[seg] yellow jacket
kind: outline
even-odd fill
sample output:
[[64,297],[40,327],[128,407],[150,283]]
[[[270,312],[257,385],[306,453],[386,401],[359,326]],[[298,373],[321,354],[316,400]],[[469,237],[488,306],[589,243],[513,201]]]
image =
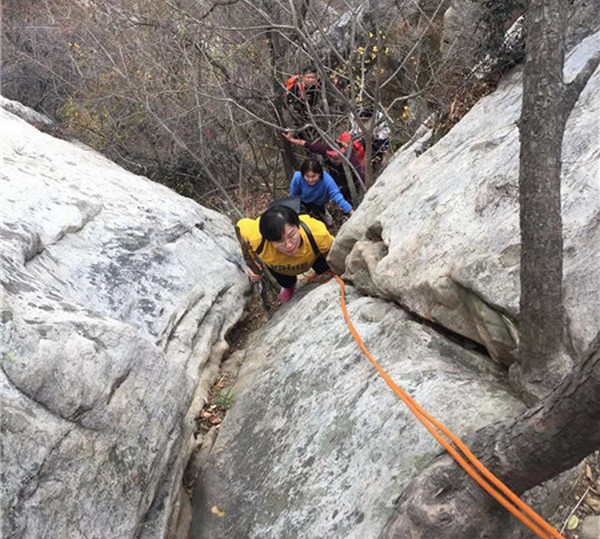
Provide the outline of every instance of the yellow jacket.
[[[261,260],[269,267],[278,273],[285,275],[298,275],[308,270],[314,263],[317,257],[303,228],[299,227],[302,241],[297,253],[293,255],[287,255],[277,251],[271,242],[265,240],[260,256]],[[250,255],[255,259],[257,250],[263,239],[259,229],[259,218],[253,219],[244,218],[238,221],[237,225],[241,240],[249,244]],[[334,239],[322,222],[305,215],[300,215],[300,220],[308,226],[313,236],[320,253],[326,256],[330,249]]]

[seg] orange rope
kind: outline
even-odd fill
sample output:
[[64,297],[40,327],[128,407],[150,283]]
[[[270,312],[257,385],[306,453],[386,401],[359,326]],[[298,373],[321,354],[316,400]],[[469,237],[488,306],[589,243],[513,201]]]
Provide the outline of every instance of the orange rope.
[[[401,388],[395,383],[372,356],[354,327],[349,317],[345,300],[345,284],[338,276],[333,275],[340,285],[340,302],[344,317],[350,331],[360,348],[387,384],[406,405],[434,437],[455,459],[478,484],[504,507],[540,537],[544,539],[565,539],[562,535],[517,496],[481,463],[458,437],[424,410]],[[463,453],[464,457],[442,436],[440,432],[452,441]]]

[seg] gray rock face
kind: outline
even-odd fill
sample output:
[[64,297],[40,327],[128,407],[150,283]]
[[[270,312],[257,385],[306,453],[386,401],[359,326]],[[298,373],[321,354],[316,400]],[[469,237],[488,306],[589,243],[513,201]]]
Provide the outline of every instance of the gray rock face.
[[580,537],[583,539],[597,539],[600,535],[600,515],[592,515],[585,518],[581,526],[580,530]]
[[[516,348],[519,292],[518,167],[519,157],[518,122],[521,103],[521,76],[516,71],[504,81],[495,93],[483,99],[440,142],[424,153],[417,156],[414,143],[402,149],[366,196],[360,207],[339,233],[329,258],[331,264],[363,291],[396,301],[420,316],[485,345],[493,357],[506,365],[513,361]],[[563,147],[563,171],[564,291],[570,334],[577,349],[582,352],[600,328],[600,188],[598,172],[600,164],[598,149],[600,106],[600,73],[598,69],[583,92],[567,123]],[[567,79],[575,76],[600,46],[600,32],[583,41],[569,56],[566,68]]]
[[[236,401],[224,420],[206,467],[198,481],[192,538],[297,538],[332,537],[356,538],[377,537],[392,512],[394,501],[412,478],[443,450],[388,387],[353,341],[340,311],[338,284],[333,281],[291,301],[250,343],[234,393]],[[406,389],[428,412],[462,437],[485,424],[516,415],[523,408],[503,386],[503,374],[489,359],[467,350],[439,336],[436,332],[411,320],[406,313],[389,302],[361,296],[349,288],[348,303],[349,315],[371,353],[397,384]],[[213,506],[227,513],[222,518],[212,511]]]
[[600,3],[590,0],[585,1],[575,4],[572,11],[569,15],[569,18],[567,26],[566,45],[570,47],[578,43],[591,34],[597,32],[600,24]]
[[161,186],[125,171],[89,149],[45,135],[7,111],[1,110],[3,144],[1,248],[2,258],[2,347],[0,382],[2,405],[2,537],[162,537],[189,453],[193,415],[203,394],[198,382],[210,377],[227,346],[223,335],[240,318],[248,285],[233,228],[225,218]]
[[16,101],[8,99],[0,95],[0,106],[7,111],[31,123],[35,123],[36,122],[47,125],[52,124],[52,120],[45,115],[37,112],[30,108]]
[[[444,13],[444,20],[441,43],[442,49],[453,55],[459,54],[466,59],[472,60],[476,58],[478,44],[488,36],[482,34],[482,19],[485,13],[481,3],[471,0],[452,0]],[[570,47],[580,42],[586,37],[596,32],[600,23],[600,3],[593,1],[585,0],[569,5],[569,9],[565,40],[567,46]],[[507,19],[507,23],[511,26],[525,11],[525,2],[513,2],[512,12]],[[505,49],[504,54],[510,52]],[[507,38],[511,37],[507,33]]]

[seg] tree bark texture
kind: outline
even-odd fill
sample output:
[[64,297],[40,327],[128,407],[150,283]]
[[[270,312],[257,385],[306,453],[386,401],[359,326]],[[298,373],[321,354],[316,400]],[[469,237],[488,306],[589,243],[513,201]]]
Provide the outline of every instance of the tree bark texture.
[[550,390],[565,373],[560,367],[560,357],[564,340],[564,311],[562,297],[563,250],[561,207],[561,159],[563,132],[568,114],[564,107],[565,85],[563,81],[564,47],[563,40],[566,17],[565,3],[561,0],[532,0],[526,17],[527,39],[523,80],[523,100],[520,127],[521,148],[520,153],[519,192],[521,241],[520,361],[525,387],[541,386]]
[[[566,377],[555,390],[535,407],[524,413],[514,421],[497,424],[481,430],[474,436],[470,448],[485,466],[518,495],[572,467],[600,447],[600,385],[600,333],[594,340],[584,361]],[[382,533],[382,538],[433,538],[455,539],[511,537],[515,528],[525,527],[478,486],[449,455],[444,455],[413,481],[398,500],[394,514]]]

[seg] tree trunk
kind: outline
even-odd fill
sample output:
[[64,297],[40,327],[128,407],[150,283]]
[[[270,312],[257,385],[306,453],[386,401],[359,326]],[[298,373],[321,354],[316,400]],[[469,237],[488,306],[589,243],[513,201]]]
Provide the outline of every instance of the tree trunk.
[[[553,392],[534,408],[527,411],[514,421],[488,427],[475,434],[471,449],[485,466],[518,495],[572,467],[600,447],[600,429],[596,428],[600,423],[600,333],[590,347],[587,357],[579,367],[568,375]],[[509,537],[517,526],[523,526],[476,484],[449,455],[444,455],[411,483],[398,500],[394,514],[381,535],[385,538],[430,538],[459,539],[493,537]]]
[[563,80],[564,49],[563,40],[566,12],[563,0],[532,0],[526,18],[527,37],[526,58],[523,79],[523,102],[520,127],[521,146],[520,157],[519,191],[521,240],[520,353],[519,362],[524,394],[537,399],[555,386],[570,366],[562,357],[565,321],[562,297],[562,278],[563,252],[560,184],[562,141],[567,115],[564,109],[565,86]]

